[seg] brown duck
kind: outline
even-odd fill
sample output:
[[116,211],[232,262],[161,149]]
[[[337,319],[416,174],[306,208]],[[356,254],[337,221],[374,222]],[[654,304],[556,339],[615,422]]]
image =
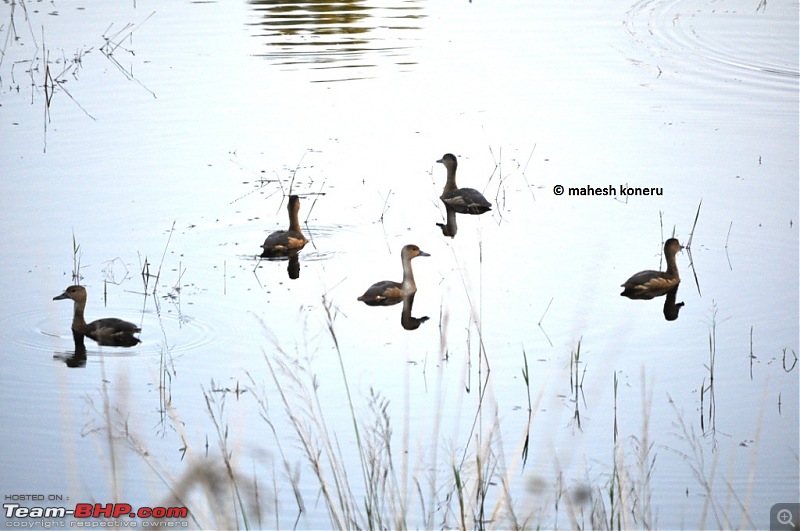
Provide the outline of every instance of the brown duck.
[[458,188],[456,181],[457,159],[453,154],[448,153],[436,162],[443,164],[447,170],[447,180],[442,194],[440,198],[445,205],[457,213],[479,215],[491,210],[491,203],[478,191],[472,188]]
[[418,256],[431,256],[424,252],[416,245],[411,244],[403,247],[401,252],[401,256],[403,271],[403,278],[402,282],[396,282],[387,280],[378,282],[369,287],[358,299],[370,306],[386,306],[396,304],[402,301],[403,297],[416,293],[417,290],[412,271],[411,260]]
[[79,336],[87,336],[103,346],[130,347],[137,345],[141,341],[133,334],[141,332],[141,328],[134,324],[117,318],[102,318],[87,324],[84,317],[84,312],[87,299],[87,293],[85,287],[78,285],[68,286],[63,293],[53,298],[55,300],[72,299],[74,303],[74,313],[71,327],[77,344]]
[[289,229],[276,231],[269,235],[261,246],[263,249],[262,257],[286,255],[289,251],[302,249],[308,241],[303,234],[301,228],[299,221],[299,217],[300,201],[298,195],[290,195],[288,203]]
[[650,299],[664,295],[680,283],[680,278],[676,261],[676,254],[683,248],[677,239],[671,238],[665,242],[664,251],[667,267],[666,272],[647,270],[636,273],[621,285],[624,289],[621,295],[632,299]]

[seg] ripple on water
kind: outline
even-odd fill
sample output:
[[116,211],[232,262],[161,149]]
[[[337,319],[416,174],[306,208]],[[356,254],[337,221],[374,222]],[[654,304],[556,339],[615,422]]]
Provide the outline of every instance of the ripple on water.
[[[311,226],[304,226],[303,231],[306,236],[309,240],[305,247],[299,253],[300,260],[309,262],[329,260],[337,256],[341,252],[337,249],[327,247],[334,236],[339,237],[350,234],[355,236],[357,232],[355,227],[348,225],[315,225]],[[239,260],[258,262],[258,252],[251,254],[237,254]],[[287,257],[277,257],[273,258],[263,258],[263,260],[276,261],[287,261]],[[260,234],[261,238],[267,236],[271,231],[267,231]],[[260,244],[256,243],[255,247],[257,250]]]
[[[143,343],[134,348],[101,347],[88,338],[85,342],[88,356],[114,357],[157,356],[166,351],[173,355],[182,354],[202,350],[222,341],[223,331],[205,320],[193,317],[180,310],[171,302],[161,302],[159,311],[150,309],[140,310],[138,316],[132,311],[121,310],[114,313],[119,317],[139,324],[144,330],[138,335]],[[50,353],[63,354],[74,350],[74,343],[70,328],[69,313],[54,312],[44,316],[37,310],[27,310],[4,316],[0,323],[5,332],[7,344],[10,350],[34,353]]]
[[[796,48],[796,26],[791,21],[798,17],[796,3],[771,3],[760,6],[751,1],[735,1],[722,4],[708,0],[699,2],[684,0],[640,0],[634,4],[626,14],[624,25],[636,49],[649,51],[650,57],[643,60],[644,64],[655,70],[688,76],[692,83],[706,85],[711,82],[730,87],[740,87],[764,96],[774,95],[776,91],[795,95],[799,76]],[[635,63],[640,58],[631,58]]]

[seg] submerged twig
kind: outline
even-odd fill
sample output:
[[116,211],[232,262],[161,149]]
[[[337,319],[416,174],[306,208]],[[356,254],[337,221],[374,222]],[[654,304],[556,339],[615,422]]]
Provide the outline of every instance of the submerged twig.
[[537,325],[545,336],[549,343],[552,348],[553,344],[548,335],[544,329],[542,325],[543,320],[549,309],[555,297],[551,297],[551,299],[548,304],[545,310],[539,320]]
[[[105,34],[113,27],[113,23],[107,28],[102,37],[105,41],[104,45],[100,47],[101,53],[117,67],[129,81],[134,81],[138,84],[155,98],[157,98],[156,94],[134,76],[132,70],[130,72],[124,68],[114,56],[115,52],[122,47],[123,40],[132,39],[133,33],[148,21],[151,17],[155,15],[155,11],[152,11],[140,24],[127,23],[122,28],[112,35],[108,36]],[[121,48],[132,55],[136,55],[133,50]]]
[[690,267],[692,271],[698,293],[701,297],[702,295],[699,285],[699,281],[693,259],[692,252],[692,243],[694,234],[697,224],[702,203],[702,198],[698,205],[695,218],[689,236],[688,240],[684,247],[687,251],[687,254],[690,260]]
[[537,145],[535,142],[534,145],[530,152],[527,160],[526,161],[525,165],[522,170],[522,174],[524,181],[525,179],[526,186],[530,193],[535,203],[535,195],[533,189],[528,180],[526,174],[527,169],[529,164],[531,160]]

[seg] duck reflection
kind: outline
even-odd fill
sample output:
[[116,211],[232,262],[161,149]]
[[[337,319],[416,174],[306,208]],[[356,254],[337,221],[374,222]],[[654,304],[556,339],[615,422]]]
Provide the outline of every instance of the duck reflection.
[[676,298],[679,286],[676,286],[668,292],[667,291],[665,302],[663,308],[663,312],[664,316],[667,321],[672,321],[677,320],[680,309],[685,305],[684,301],[676,304]]
[[[84,312],[87,299],[87,291],[83,286],[74,285],[68,287],[63,293],[53,298],[53,300],[59,300],[70,299],[74,301],[74,310],[71,328],[74,336],[78,334],[82,336],[87,336],[102,346],[125,347],[132,347],[141,342],[134,334],[141,332],[141,328],[134,324],[117,318],[102,318],[87,324],[84,317]],[[81,346],[83,341],[81,337]]]
[[429,319],[429,317],[425,316],[417,318],[412,316],[412,311],[415,293],[413,293],[402,297],[403,306],[401,316],[401,326],[406,330],[416,330],[423,323]]
[[401,326],[406,330],[416,330],[423,323],[430,319],[428,316],[418,317],[413,317],[412,314],[415,292],[398,297],[387,297],[379,302],[369,302],[365,300],[364,302],[371,306],[390,306],[403,302],[401,317]]
[[53,358],[64,362],[69,368],[82,368],[86,366],[87,360],[86,348],[84,342],[84,335],[73,330],[72,332],[74,341],[74,349],[72,352],[66,351],[62,353],[58,353],[54,354]]
[[287,273],[289,278],[293,280],[298,279],[300,275],[300,267],[299,250],[296,249],[278,252],[262,253],[259,258],[265,258],[271,261],[277,261],[288,260]]
[[446,216],[446,224],[439,223],[435,224],[441,229],[444,236],[454,238],[458,230],[456,218],[456,212],[449,206],[445,202]]

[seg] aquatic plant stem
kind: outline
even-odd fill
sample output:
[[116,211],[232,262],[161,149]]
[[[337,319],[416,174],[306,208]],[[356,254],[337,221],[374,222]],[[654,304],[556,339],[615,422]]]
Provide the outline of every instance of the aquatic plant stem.
[[[358,450],[359,458],[361,465],[363,478],[368,495],[366,500],[367,504],[366,510],[370,524],[372,524],[372,517],[374,513],[373,499],[374,493],[368,479],[367,466],[358,423],[347,378],[347,374],[345,368],[339,343],[333,325],[333,319],[331,313],[331,304],[323,294],[322,304],[325,311],[327,328],[334,345],[337,355],[344,385]],[[372,528],[375,526],[371,525],[368,527]]]

